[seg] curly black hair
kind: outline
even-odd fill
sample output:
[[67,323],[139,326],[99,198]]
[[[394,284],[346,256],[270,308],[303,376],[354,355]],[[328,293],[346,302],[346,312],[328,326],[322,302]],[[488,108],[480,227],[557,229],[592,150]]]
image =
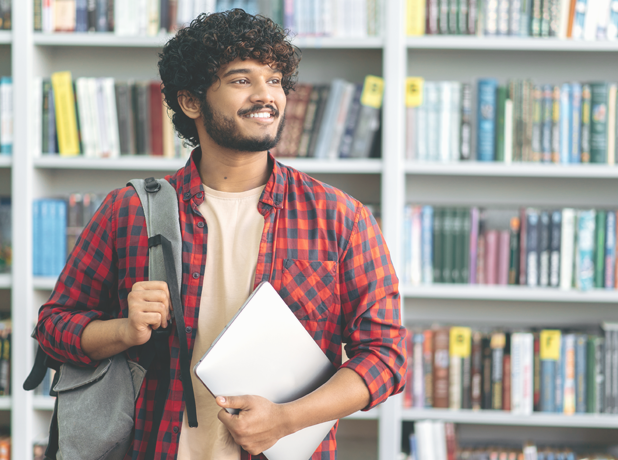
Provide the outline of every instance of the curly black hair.
[[282,72],[282,86],[286,95],[295,87],[298,65],[301,58],[300,50],[288,41],[287,32],[269,18],[251,15],[240,9],[234,9],[222,13],[202,14],[192,21],[189,26],[178,31],[176,35],[166,43],[159,55],[158,67],[162,82],[162,91],[166,104],[173,112],[172,121],[181,138],[194,147],[199,144],[198,132],[194,121],[185,115],[176,99],[180,90],[188,90],[203,106],[206,102],[206,91],[218,78],[216,74],[221,67],[237,59],[255,59]]

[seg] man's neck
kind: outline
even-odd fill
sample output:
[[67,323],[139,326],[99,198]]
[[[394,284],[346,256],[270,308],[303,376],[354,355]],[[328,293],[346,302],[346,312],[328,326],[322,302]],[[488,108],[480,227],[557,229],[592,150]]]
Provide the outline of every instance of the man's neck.
[[211,146],[203,146],[199,170],[202,181],[206,186],[215,190],[232,193],[248,191],[266,184],[271,173],[268,158],[268,152],[241,152],[218,148]]

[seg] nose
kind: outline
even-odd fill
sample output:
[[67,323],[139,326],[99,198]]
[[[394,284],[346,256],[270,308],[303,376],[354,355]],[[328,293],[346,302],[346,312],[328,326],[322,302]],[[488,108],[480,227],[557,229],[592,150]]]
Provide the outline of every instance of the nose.
[[255,83],[253,87],[254,90],[250,100],[254,103],[269,104],[273,104],[275,100],[274,95],[273,88],[269,85],[268,81],[261,79]]

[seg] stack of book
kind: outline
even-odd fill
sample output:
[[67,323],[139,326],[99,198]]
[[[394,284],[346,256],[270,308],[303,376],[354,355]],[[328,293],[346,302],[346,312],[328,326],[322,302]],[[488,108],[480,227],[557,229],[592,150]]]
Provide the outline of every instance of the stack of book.
[[481,79],[474,85],[467,83],[425,81],[421,78],[411,77],[408,81],[406,158],[410,160],[450,162],[464,160],[493,161],[509,163],[515,161],[570,164],[584,163],[615,164],[618,132],[616,110],[617,84],[608,82],[566,83],[559,85],[538,85],[529,80],[511,80],[501,86],[496,79]]
[[289,93],[287,100],[285,125],[280,142],[272,151],[276,157],[305,157],[321,159],[362,158],[379,155],[380,148],[379,135],[383,89],[383,79],[369,74],[363,84],[354,84],[341,79],[336,79],[329,85],[298,84],[295,90]]
[[615,0],[465,0],[407,0],[407,36],[438,35],[516,36],[523,37],[553,37],[559,39],[618,40],[618,4]]
[[11,201],[10,197],[0,197],[0,273],[10,273],[12,264],[12,220]]
[[[220,12],[235,8],[240,8],[251,14],[260,14],[271,19],[291,31],[294,35],[307,36],[363,37],[380,35],[382,20],[382,0],[297,0],[293,1],[275,0],[147,0],[137,1],[91,0],[34,0],[34,27],[36,31],[50,32],[112,32],[120,36],[155,36],[161,34],[172,33],[188,24],[201,13]],[[8,2],[10,15],[10,0],[1,0],[0,5],[0,18],[2,18],[2,5]]]
[[576,210],[571,208],[547,210],[534,208],[508,209],[451,208],[408,205],[404,219],[404,281],[413,285],[440,283],[537,286],[586,291],[595,288],[614,290],[618,285],[616,265],[616,210]]
[[104,199],[104,195],[75,193],[64,199],[38,199],[33,202],[33,275],[40,276],[55,277],[59,275],[66,261],[68,255],[75,245],[80,234]]
[[35,113],[33,119],[33,132],[37,133],[34,144],[34,155],[48,154],[66,156],[81,155],[94,158],[117,157],[121,155],[150,155],[171,158],[188,156],[191,149],[180,140],[176,134],[161,92],[161,83],[157,81],[116,81],[112,78],[79,78],[73,82],[70,72],[59,72],[52,75],[51,79],[35,79],[33,88]]
[[406,457],[410,460],[455,460],[458,454],[456,434],[454,424],[449,422],[425,420],[427,421],[419,421],[414,424],[414,432],[409,435],[410,449],[410,457]]
[[408,374],[403,403],[405,408],[436,408],[509,411],[515,414],[529,415],[534,411],[569,415],[588,413],[618,414],[618,323],[604,323],[601,333],[587,333],[580,330],[559,330],[555,329],[506,331],[502,330],[484,331],[458,326],[449,327],[435,326],[429,328],[410,330],[407,341],[408,355]]

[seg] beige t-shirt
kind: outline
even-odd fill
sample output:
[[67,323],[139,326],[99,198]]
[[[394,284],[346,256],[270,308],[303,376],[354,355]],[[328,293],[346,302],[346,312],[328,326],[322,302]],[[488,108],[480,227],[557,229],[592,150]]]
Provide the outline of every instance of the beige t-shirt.
[[[253,291],[254,281],[260,242],[264,225],[264,217],[256,210],[264,186],[241,193],[230,193],[217,191],[204,186],[205,199],[198,209],[206,220],[208,231],[208,247],[196,338],[192,358],[191,369],[199,361],[215,339]],[[218,420],[217,415],[221,408],[216,405],[214,398],[192,372],[193,387],[196,401],[198,428],[189,428],[185,411],[179,443],[177,460],[240,460],[240,450],[223,424]]]

